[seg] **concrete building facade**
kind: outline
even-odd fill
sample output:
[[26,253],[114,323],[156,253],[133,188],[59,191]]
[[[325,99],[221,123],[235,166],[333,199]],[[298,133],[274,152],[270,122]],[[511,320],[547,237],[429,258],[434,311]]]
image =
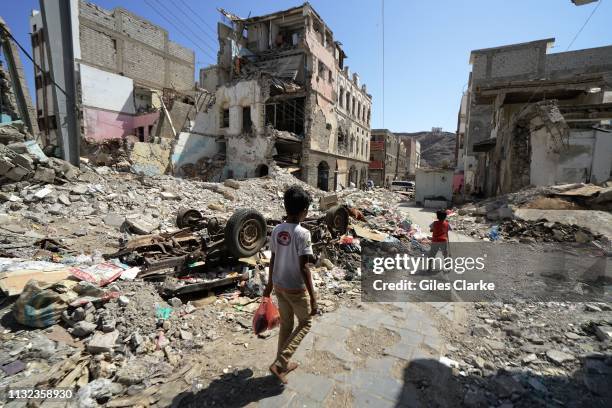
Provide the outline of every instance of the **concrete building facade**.
[[[153,130],[160,116],[161,100],[167,91],[185,93],[194,91],[195,55],[193,51],[170,40],[166,30],[122,8],[107,10],[96,5],[82,0],[69,0],[71,4],[71,30],[74,67],[77,77],[78,108],[80,112],[82,134],[85,141],[96,144],[111,139],[121,139],[131,136],[137,141],[145,142],[153,139]],[[49,59],[47,39],[45,39],[42,14],[34,10],[30,18],[32,51],[36,64],[43,69],[35,71],[36,105],[43,146],[57,146],[57,124],[49,69],[53,61]]]
[[203,146],[198,155],[178,160],[178,169],[189,166],[196,160],[200,161],[221,155],[225,156],[225,165],[217,174],[218,179],[252,177],[264,175],[272,163],[286,168],[303,181],[327,191],[359,184],[366,180],[369,152],[371,98],[355,73],[351,74],[344,64],[345,53],[321,18],[309,4],[268,15],[243,19],[221,9],[226,21],[218,24],[219,48],[217,65],[200,70],[200,86],[215,95],[215,103],[211,108],[198,114],[192,131],[183,137],[190,143]]
[[468,90],[462,101],[458,121],[457,162],[464,171],[464,193],[479,192],[489,196],[516,190],[529,185],[543,185],[578,182],[602,182],[609,179],[612,166],[612,153],[609,134],[612,115],[612,46],[550,54],[546,52],[555,39],[545,39],[532,42],[472,51],[470,60],[472,65]]
[[372,129],[370,148],[369,176],[374,182],[375,186],[387,186],[391,181],[398,180],[407,180],[410,168],[410,163],[408,149],[410,144],[410,140],[402,140],[397,136],[387,129]]

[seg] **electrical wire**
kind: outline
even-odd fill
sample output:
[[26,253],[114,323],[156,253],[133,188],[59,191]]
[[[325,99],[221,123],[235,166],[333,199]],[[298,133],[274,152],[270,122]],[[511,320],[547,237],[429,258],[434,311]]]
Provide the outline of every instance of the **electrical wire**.
[[[0,27],[3,31],[18,47],[26,56],[39,71],[44,73],[43,69],[37,64],[32,56],[28,52],[10,32],[1,24]],[[63,93],[67,98],[68,96],[67,92],[59,85],[55,82],[51,76],[49,76],[49,79],[53,85]]]
[[[187,24],[172,11],[169,7],[164,4],[163,0],[153,0],[163,9],[170,15],[174,18],[177,23],[187,30],[194,36],[196,37],[198,41],[202,42],[202,45],[211,49],[212,50],[214,49],[214,45],[212,46],[206,42],[206,40],[202,37]],[[183,12],[179,7],[178,9]],[[196,27],[198,26],[196,23]],[[215,59],[213,56],[213,60]],[[209,55],[211,54],[206,54]]]
[[182,35],[187,39],[205,54],[211,57],[214,62],[215,58],[205,50],[200,47],[196,42],[179,27],[173,22],[169,19],[161,12],[147,0],[144,0],[147,5],[152,9],[161,17],[168,23],[173,27]]
[[209,28],[212,33],[216,36],[217,34],[217,30],[212,27],[201,17],[200,18],[200,14],[193,10],[188,4],[188,3],[182,0],[179,1],[194,15],[198,16],[199,20],[201,20],[204,24],[205,26]]
[[[524,105],[514,117],[515,119],[508,123],[508,124],[505,128],[506,130],[510,128],[525,110],[533,104],[531,102],[536,94],[544,87],[544,84],[540,84],[531,94],[525,105]],[[599,0],[597,5],[594,8],[581,27],[575,35],[567,47],[564,52],[568,52],[571,47],[582,32],[592,17],[598,9],[603,2],[603,0]]]
[[[177,7],[179,11],[187,17],[196,27],[203,28],[200,23],[199,23],[194,19],[186,12],[181,8]],[[198,15],[199,17],[199,13],[195,12],[188,4],[181,0],[179,1],[194,15]],[[202,32],[210,38],[216,46],[218,40],[211,35],[206,31],[202,30]],[[207,25],[205,26],[209,27],[203,19],[201,20]],[[217,33],[212,30],[216,37]]]

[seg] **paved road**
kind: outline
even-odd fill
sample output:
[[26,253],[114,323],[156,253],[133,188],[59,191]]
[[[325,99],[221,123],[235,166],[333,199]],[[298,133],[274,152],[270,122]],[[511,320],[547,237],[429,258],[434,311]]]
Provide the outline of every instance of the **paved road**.
[[[406,214],[412,221],[420,226],[426,234],[429,229],[429,225],[436,219],[435,210],[415,206],[415,203],[404,203],[397,208],[401,211],[399,212]],[[449,237],[451,242],[473,242],[478,240],[464,234],[451,231]],[[449,220],[451,224],[452,227],[452,220]]]
[[[454,325],[465,321],[465,306],[460,303],[419,303],[398,302],[394,303],[362,303],[356,308],[341,307],[336,311],[315,319],[312,330],[307,336],[294,357],[302,366],[289,375],[289,383],[282,393],[251,405],[261,407],[366,407],[422,406],[416,399],[415,385],[406,380],[407,368],[411,361],[423,359],[439,360],[445,351],[445,345],[439,331],[439,324]],[[399,209],[425,229],[435,219],[435,211],[423,209],[407,204]],[[474,239],[457,233],[451,233],[450,239],[455,242],[468,242]]]
[[281,394],[260,401],[252,406],[263,407],[375,407],[420,406],[412,399],[416,394],[410,391],[412,385],[405,381],[406,368],[410,361],[421,359],[439,360],[445,349],[445,345],[436,326],[436,321],[463,321],[464,313],[461,305],[450,303],[395,303],[391,304],[373,303],[363,303],[356,309],[342,307],[334,313],[327,314],[316,319],[311,332],[306,336],[295,357],[300,366],[297,370],[289,375],[289,383]]

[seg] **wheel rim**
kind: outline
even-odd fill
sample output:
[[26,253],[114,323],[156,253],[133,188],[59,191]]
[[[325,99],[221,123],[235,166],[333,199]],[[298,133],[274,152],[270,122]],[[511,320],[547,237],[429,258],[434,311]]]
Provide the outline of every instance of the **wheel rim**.
[[339,213],[337,213],[333,218],[333,222],[332,222],[334,229],[339,230],[343,228],[344,224],[344,219],[343,214]]
[[258,241],[260,237],[259,228],[257,221],[253,219],[246,221],[242,226],[239,236],[240,246],[246,249],[252,249],[256,246]]

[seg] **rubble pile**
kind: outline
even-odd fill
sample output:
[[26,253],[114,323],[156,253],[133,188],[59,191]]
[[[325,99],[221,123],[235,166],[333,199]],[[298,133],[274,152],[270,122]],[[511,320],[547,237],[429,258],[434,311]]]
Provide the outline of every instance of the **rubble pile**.
[[453,344],[443,362],[454,370],[457,378],[464,386],[464,405],[469,407],[514,405],[512,406],[564,406],[563,401],[573,401],[579,406],[595,406],[594,402],[608,400],[612,397],[612,390],[607,382],[612,372],[612,360],[609,354],[612,337],[612,308],[607,303],[567,303],[563,302],[502,304],[503,303],[476,303],[468,321],[465,326],[466,335],[459,334],[455,331],[449,331]]
[[[603,244],[611,238],[593,230],[591,224],[575,225],[569,214],[567,222],[559,221],[556,216],[554,220],[546,220],[547,215],[552,218],[556,210],[580,213],[584,213],[590,210],[608,209],[612,202],[612,188],[606,184],[599,186],[580,184],[544,187],[532,187],[516,192],[459,207],[449,219],[454,229],[476,238],[488,241],[498,240],[523,243],[544,242],[573,242],[584,243],[598,241]],[[538,219],[522,219],[519,213],[524,209],[536,211],[540,210]]]

